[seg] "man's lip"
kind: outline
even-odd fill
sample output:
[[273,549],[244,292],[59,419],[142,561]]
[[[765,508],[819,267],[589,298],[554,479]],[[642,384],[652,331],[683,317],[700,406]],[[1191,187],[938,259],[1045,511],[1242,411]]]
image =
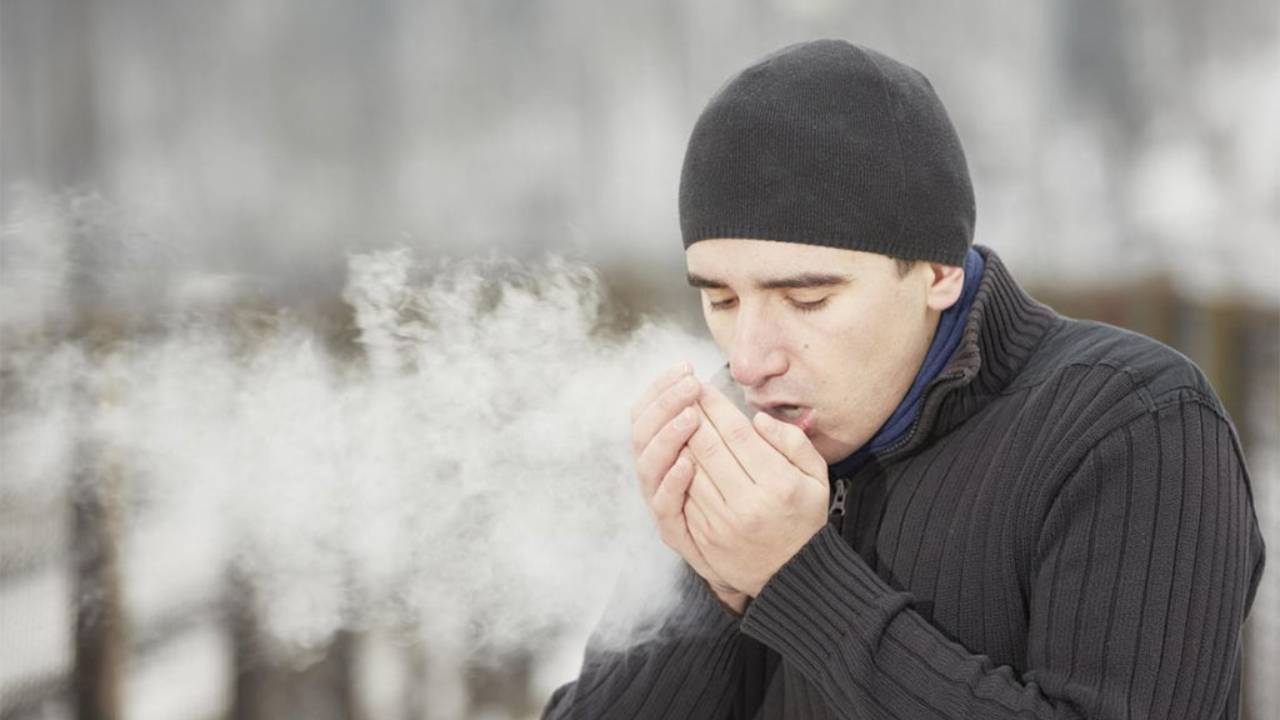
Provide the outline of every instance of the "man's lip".
[[753,407],[758,410],[766,411],[770,408],[780,406],[808,407],[803,403],[797,402],[793,402],[786,400],[766,400],[746,398],[747,402]]
[[[780,421],[797,426],[808,435],[813,428],[814,416],[814,408],[794,403],[774,403],[758,405],[751,403],[757,410],[762,411]],[[774,408],[789,405],[803,409],[797,417],[787,417],[775,411]]]

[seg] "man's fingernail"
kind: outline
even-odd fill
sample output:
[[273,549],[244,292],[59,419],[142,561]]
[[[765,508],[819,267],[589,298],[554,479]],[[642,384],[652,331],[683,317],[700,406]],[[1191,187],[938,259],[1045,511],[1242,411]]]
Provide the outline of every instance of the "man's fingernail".
[[686,394],[690,394],[696,391],[700,385],[695,377],[685,377],[680,383],[680,391]]
[[675,419],[674,425],[680,429],[686,429],[692,426],[696,420],[696,415],[693,408],[685,408]]

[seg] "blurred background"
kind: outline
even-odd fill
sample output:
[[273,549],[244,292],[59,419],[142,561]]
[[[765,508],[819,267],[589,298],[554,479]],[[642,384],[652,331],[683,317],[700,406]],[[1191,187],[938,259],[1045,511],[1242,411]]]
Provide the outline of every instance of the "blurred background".
[[[644,532],[629,485],[625,409],[653,373],[686,357],[713,369],[694,293],[684,285],[675,199],[684,142],[703,103],[734,72],[785,43],[836,36],[873,47],[924,71],[946,103],[966,148],[978,200],[977,241],[995,249],[1032,294],[1064,313],[1129,327],[1176,347],[1203,368],[1230,410],[1245,449],[1264,537],[1280,536],[1280,8],[1267,0],[1096,2],[725,0],[596,3],[588,0],[229,0],[220,3],[143,0],[0,0],[0,422],[0,718],[533,718],[553,687],[572,678],[624,545]],[[1266,573],[1244,635],[1247,716],[1265,718],[1279,702],[1280,574]]]

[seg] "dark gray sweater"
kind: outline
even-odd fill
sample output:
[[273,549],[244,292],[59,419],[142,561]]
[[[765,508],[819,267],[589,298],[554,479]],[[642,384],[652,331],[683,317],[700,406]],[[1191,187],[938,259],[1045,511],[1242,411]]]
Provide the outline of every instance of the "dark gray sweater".
[[1148,338],[1107,325],[1064,318],[1026,295],[991,250],[979,247],[987,266],[958,351],[929,387],[922,411],[903,444],[874,457],[851,477],[831,479],[848,490],[844,509],[771,579],[740,619],[721,608],[696,576],[689,576],[681,619],[665,638],[622,652],[604,652],[589,644],[581,676],[552,695],[547,718],[1107,718],[1238,718],[1242,627],[1263,569],[1263,550],[1244,461],[1233,425],[1201,372],[1186,357]]

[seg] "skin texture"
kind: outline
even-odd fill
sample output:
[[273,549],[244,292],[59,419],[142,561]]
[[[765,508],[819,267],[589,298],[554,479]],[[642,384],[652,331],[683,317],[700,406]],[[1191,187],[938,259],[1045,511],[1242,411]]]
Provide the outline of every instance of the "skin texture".
[[[685,252],[691,283],[702,289],[703,313],[712,336],[729,361],[731,374],[760,412],[749,419],[715,389],[697,382],[686,362],[668,370],[651,385],[632,407],[632,445],[642,492],[664,542],[682,556],[728,608],[736,612],[826,523],[828,488],[826,465],[844,458],[866,442],[885,421],[908,390],[932,340],[940,314],[958,299],[964,282],[962,268],[920,262],[903,277],[892,258],[869,253],[791,243],[719,238],[695,243]],[[809,419],[804,428],[774,419],[776,402],[802,406]]]
[[[958,299],[963,283],[963,269],[919,262],[905,277],[899,276],[894,259],[877,254],[799,244],[750,240],[727,239],[696,242],[685,252],[690,276],[723,286],[702,288],[703,314],[713,339],[728,359],[732,376],[754,405],[784,402],[814,408],[814,426],[809,433],[812,443],[830,464],[849,455],[873,436],[907,392],[925,356],[942,311]],[[845,284],[814,287],[761,289],[761,283],[819,274],[836,276],[848,280]],[[803,303],[822,303],[806,311]]]
[[754,598],[774,572],[799,550],[826,522],[829,489],[826,463],[800,429],[759,412],[750,421],[714,387],[706,386],[698,403],[705,417],[687,445],[697,470],[689,486],[685,508],[687,526],[694,543],[715,573],[729,586]]

